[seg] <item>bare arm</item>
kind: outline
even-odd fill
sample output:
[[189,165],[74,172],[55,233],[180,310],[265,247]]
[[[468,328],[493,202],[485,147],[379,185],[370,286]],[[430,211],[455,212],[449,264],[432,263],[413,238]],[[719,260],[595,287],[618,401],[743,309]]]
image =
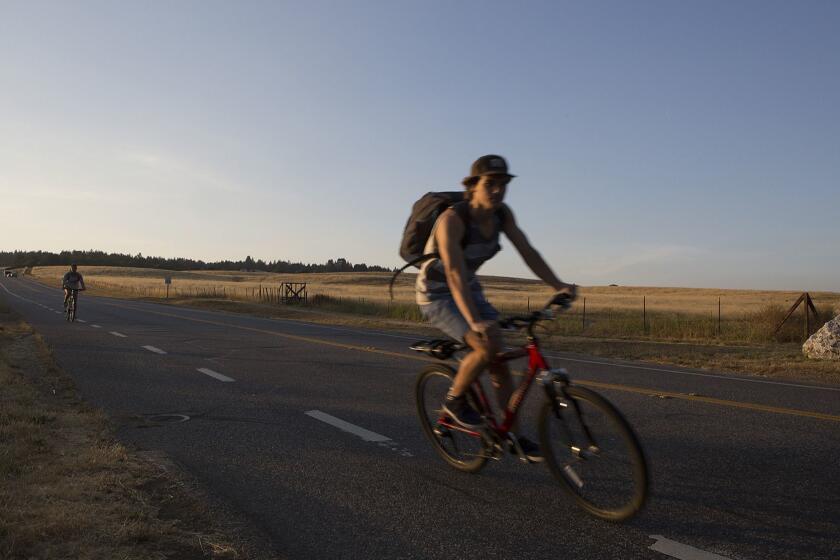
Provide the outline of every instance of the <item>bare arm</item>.
[[507,216],[504,225],[504,233],[509,238],[528,266],[534,273],[539,278],[558,292],[564,292],[574,295],[576,290],[574,284],[567,284],[561,281],[553,272],[537,250],[532,246],[522,230],[518,226],[510,208],[506,207]]
[[466,281],[467,276],[466,265],[461,242],[465,232],[465,224],[452,209],[446,211],[441,215],[439,224],[435,231],[435,238],[444,268],[448,284],[456,304],[472,330],[480,330],[478,323],[482,320],[476,309]]

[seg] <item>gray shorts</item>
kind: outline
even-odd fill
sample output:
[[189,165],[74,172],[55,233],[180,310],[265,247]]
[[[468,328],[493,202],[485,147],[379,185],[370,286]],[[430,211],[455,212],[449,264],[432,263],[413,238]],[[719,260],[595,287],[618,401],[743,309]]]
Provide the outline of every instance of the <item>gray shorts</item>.
[[[464,336],[471,330],[452,297],[444,299],[436,300],[419,306],[422,314],[434,327],[442,331],[449,336],[464,343]],[[482,296],[473,298],[481,319],[494,321],[499,319],[499,312]]]

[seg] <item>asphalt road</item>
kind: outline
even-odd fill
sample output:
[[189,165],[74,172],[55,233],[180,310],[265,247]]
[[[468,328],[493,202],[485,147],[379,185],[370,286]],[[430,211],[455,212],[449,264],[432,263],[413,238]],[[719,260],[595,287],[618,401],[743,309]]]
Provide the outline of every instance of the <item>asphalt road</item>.
[[[568,367],[574,379],[591,383],[621,409],[636,430],[649,457],[652,492],[646,509],[628,523],[612,524],[589,517],[566,496],[544,465],[524,465],[507,456],[474,476],[453,471],[435,455],[420,430],[413,404],[413,380],[424,362],[407,348],[413,337],[358,329],[322,326],[81,295],[78,323],[68,324],[61,313],[61,292],[21,278],[1,278],[0,295],[42,334],[62,367],[74,378],[83,397],[113,417],[120,440],[142,449],[163,452],[192,473],[242,523],[263,535],[277,558],[539,558],[827,559],[840,557],[840,387],[750,379],[698,371],[553,355],[552,365]],[[184,414],[190,419],[179,423],[152,421],[158,414]],[[353,425],[349,432],[322,420],[331,417]],[[527,409],[526,425],[533,424],[533,406]],[[535,391],[529,398],[534,406],[541,397]]]

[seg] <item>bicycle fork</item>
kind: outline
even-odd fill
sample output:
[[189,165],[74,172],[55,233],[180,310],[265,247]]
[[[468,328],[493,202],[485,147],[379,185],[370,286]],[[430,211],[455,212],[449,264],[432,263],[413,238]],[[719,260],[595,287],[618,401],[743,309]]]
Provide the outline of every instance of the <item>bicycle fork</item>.
[[[542,385],[551,404],[552,411],[563,427],[565,437],[568,446],[576,462],[583,462],[590,458],[597,456],[600,451],[585,421],[581,410],[576,400],[570,397],[566,391],[566,387],[571,383],[567,372],[563,367],[544,371],[540,379]],[[579,444],[571,428],[563,415],[563,409],[571,408],[587,442],[583,445]],[[584,483],[570,462],[563,467],[564,474],[579,488],[583,488]],[[558,385],[560,390],[558,395]]]

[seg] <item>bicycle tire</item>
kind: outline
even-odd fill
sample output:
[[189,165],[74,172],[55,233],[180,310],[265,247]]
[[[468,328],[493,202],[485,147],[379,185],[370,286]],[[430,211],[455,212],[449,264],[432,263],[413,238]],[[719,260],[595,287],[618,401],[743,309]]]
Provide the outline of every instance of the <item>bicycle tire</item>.
[[[486,463],[488,459],[487,449],[482,439],[456,430],[441,430],[437,423],[445,397],[455,375],[455,370],[443,364],[434,364],[423,369],[418,376],[415,386],[415,397],[418,416],[424,432],[435,450],[450,466],[463,472],[472,473],[478,472]],[[468,394],[468,399],[472,400],[472,396]]]
[[[592,390],[577,386],[566,386],[565,391],[567,398],[558,395],[560,418],[555,415],[555,408],[549,400],[542,407],[539,417],[539,436],[546,462],[550,470],[583,509],[596,517],[611,521],[623,521],[635,515],[643,506],[647,498],[649,480],[647,465],[643,450],[633,429],[623,416],[608,400]],[[575,443],[581,449],[586,441],[597,444],[597,451],[587,445],[582,454],[577,453],[571,448]],[[599,469],[612,467],[614,472]]]

